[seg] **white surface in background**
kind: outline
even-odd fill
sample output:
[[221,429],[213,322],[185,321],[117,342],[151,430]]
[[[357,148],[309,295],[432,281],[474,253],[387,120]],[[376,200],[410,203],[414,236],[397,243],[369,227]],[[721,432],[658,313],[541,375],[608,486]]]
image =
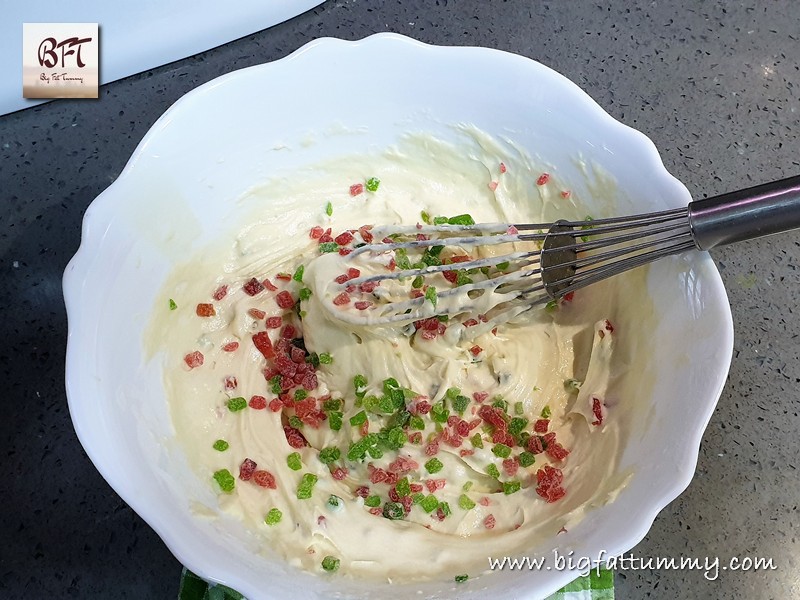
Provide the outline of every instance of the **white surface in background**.
[[26,22],[65,23],[98,22],[100,31],[100,84],[106,83],[198,53],[272,26],[321,4],[325,0],[238,0],[233,3],[212,2],[208,0],[139,0],[135,2],[92,0],[81,0],[77,2],[62,2],[55,0],[6,0],[0,4],[2,12],[0,28],[4,47],[0,55],[0,115],[36,105],[42,101],[22,98],[22,25]]

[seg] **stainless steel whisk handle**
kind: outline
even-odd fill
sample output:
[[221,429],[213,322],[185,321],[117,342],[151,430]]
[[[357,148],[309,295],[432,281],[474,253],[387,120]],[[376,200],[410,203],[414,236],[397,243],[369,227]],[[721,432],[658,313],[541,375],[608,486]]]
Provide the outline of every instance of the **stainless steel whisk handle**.
[[800,227],[800,176],[795,176],[773,182],[692,202],[688,206],[689,223],[695,243],[700,250],[707,250],[718,246],[783,232]]

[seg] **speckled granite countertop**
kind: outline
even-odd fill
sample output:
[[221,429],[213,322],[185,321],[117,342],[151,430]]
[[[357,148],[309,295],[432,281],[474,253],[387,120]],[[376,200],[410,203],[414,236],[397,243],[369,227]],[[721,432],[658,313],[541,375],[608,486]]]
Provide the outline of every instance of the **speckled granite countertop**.
[[[7,598],[171,598],[176,596],[180,566],[157,536],[113,493],[83,453],[70,423],[63,383],[66,319],[61,292],[61,274],[79,244],[81,218],[88,204],[118,176],[132,150],[159,115],[185,92],[225,72],[282,57],[320,35],[356,39],[378,31],[393,31],[435,44],[488,46],[518,53],[543,62],[575,81],[615,117],[647,134],[656,144],[668,169],[698,198],[800,173],[798,128],[800,80],[800,13],[793,1],[566,2],[457,0],[331,0],[291,21],[208,52],[105,86],[98,101],[59,101],[0,117],[0,302],[6,314],[0,322],[0,372],[6,417],[0,421],[0,438],[5,444],[0,502],[5,514],[0,534],[0,596]],[[688,490],[661,513],[648,536],[633,550],[638,557],[772,557],[777,571],[721,572],[717,581],[707,581],[703,571],[627,570],[616,573],[617,598],[800,598],[797,572],[800,484],[800,406],[799,235],[787,235],[713,252],[731,299],[736,332],[735,349],[729,380],[703,440],[696,476]]]

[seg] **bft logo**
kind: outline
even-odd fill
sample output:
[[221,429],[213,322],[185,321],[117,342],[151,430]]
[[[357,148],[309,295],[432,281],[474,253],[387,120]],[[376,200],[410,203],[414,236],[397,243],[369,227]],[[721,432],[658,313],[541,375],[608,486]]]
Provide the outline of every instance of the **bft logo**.
[[28,98],[98,98],[98,24],[86,23],[25,23],[23,27],[23,97]]
[[[38,58],[40,66],[48,68],[52,68],[58,65],[62,68],[67,68],[67,58],[71,55],[75,55],[75,62],[78,68],[82,68],[87,65],[81,58],[81,50],[83,44],[91,42],[92,38],[85,38],[81,39],[74,37],[58,42],[55,38],[48,37],[40,43],[38,51]],[[55,51],[60,49],[60,53]]]

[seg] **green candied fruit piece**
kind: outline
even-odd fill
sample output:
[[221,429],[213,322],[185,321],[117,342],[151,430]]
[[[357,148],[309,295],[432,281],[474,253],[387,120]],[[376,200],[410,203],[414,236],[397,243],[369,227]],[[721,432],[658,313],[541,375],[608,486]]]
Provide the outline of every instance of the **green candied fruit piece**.
[[299,291],[299,299],[302,301],[308,300],[312,295],[312,291],[308,288],[303,287]]
[[333,411],[328,414],[328,423],[331,430],[336,431],[340,431],[343,421],[343,413],[340,411]]
[[475,221],[471,215],[467,214],[462,214],[451,217],[447,219],[447,223],[451,225],[464,225],[468,226],[471,225],[475,225]]
[[434,404],[433,405],[430,412],[430,416],[431,420],[437,423],[443,423],[447,422],[450,412],[441,401]]
[[469,578],[469,574],[464,574],[460,575],[456,575],[453,580],[457,583],[462,583],[466,582]]
[[404,518],[404,510],[403,505],[397,502],[385,502],[383,510],[383,516],[390,520],[398,520]]
[[323,353],[319,355],[319,360],[320,364],[331,364],[333,361],[332,356],[328,353]]
[[222,469],[217,471],[213,474],[213,478],[215,479],[222,491],[228,493],[232,492],[235,486],[235,480],[233,476],[228,469]]
[[451,400],[451,401],[456,399],[460,394],[461,396],[461,389],[457,387],[451,387],[446,390],[445,395],[447,398]]
[[432,223],[432,219],[430,215],[427,211],[423,210],[422,210],[420,214],[421,220],[426,224],[431,225]]
[[267,525],[272,526],[276,525],[281,521],[282,517],[282,512],[276,508],[271,508],[268,512],[264,520]]
[[425,429],[425,423],[421,416],[416,415],[412,415],[409,419],[409,429],[421,431]]
[[420,505],[426,513],[430,513],[438,508],[439,504],[438,499],[434,495],[430,494],[423,499],[420,503]]
[[339,251],[339,245],[335,242],[323,242],[318,245],[319,251],[322,253],[331,253]]
[[464,510],[470,510],[476,506],[476,503],[472,500],[465,494],[463,494],[459,497],[458,506]]
[[377,495],[369,495],[364,501],[365,506],[372,507],[379,507],[381,503],[381,498]]
[[397,495],[402,498],[411,494],[410,484],[407,477],[403,477],[396,483],[395,488]]
[[361,374],[354,375],[353,381],[355,392],[356,397],[362,400],[366,392],[367,380],[365,376]]
[[300,401],[305,400],[308,396],[308,392],[304,389],[297,389],[294,393],[294,400],[296,401]]
[[333,207],[332,202],[329,201],[326,205],[326,207],[325,211],[328,216],[332,216],[333,212]]
[[508,261],[504,261],[502,262],[498,263],[494,266],[500,271],[506,271],[510,266],[510,262]]
[[483,441],[480,433],[476,433],[470,438],[470,442],[473,446],[474,447],[479,448],[483,448]]
[[424,500],[425,496],[424,494],[418,492],[411,495],[413,504],[419,504]]
[[351,417],[350,417],[349,421],[351,426],[356,427],[360,426],[368,420],[366,411],[363,410]]
[[488,475],[496,479],[499,479],[500,475],[499,469],[498,468],[495,464],[491,463],[487,466],[486,472]]
[[430,301],[430,302],[434,308],[437,306],[438,298],[435,286],[429,286],[426,291],[424,296],[426,300]]
[[493,407],[500,408],[504,412],[508,413],[508,408],[509,406],[507,401],[502,398],[503,397],[497,396],[494,400],[492,404]]
[[551,410],[548,404],[542,409],[541,414],[541,418],[546,419],[550,418],[551,416]]
[[458,395],[452,402],[453,409],[460,414],[464,415],[463,414],[466,410],[468,406],[470,401],[468,397],[462,395]]
[[245,398],[241,397],[236,397],[228,400],[227,405],[228,409],[232,412],[237,412],[242,410],[247,407],[247,402]]
[[380,181],[377,177],[372,177],[366,181],[366,189],[371,192],[376,192],[380,185]]
[[422,288],[422,287],[424,283],[424,279],[421,275],[417,275],[412,281],[412,285],[411,283],[412,288],[417,289]]
[[434,457],[430,459],[424,464],[426,471],[430,474],[434,474],[442,470],[444,465],[440,460]]
[[503,490],[504,494],[509,495],[520,491],[521,487],[521,481],[512,480],[514,481],[504,482],[503,485]]
[[449,516],[453,513],[452,512],[450,508],[449,503],[445,502],[441,502],[438,507],[441,510],[445,517]]
[[528,451],[523,451],[519,456],[519,462],[521,467],[526,468],[533,465],[536,459],[534,454]]
[[340,566],[340,559],[329,555],[324,557],[321,563],[322,569],[328,572],[334,572],[338,570]]
[[327,505],[331,510],[336,511],[340,510],[343,506],[344,501],[341,497],[334,495],[330,495],[328,500]]
[[523,402],[516,402],[514,405],[514,411],[515,415],[520,416],[524,414],[524,406]]
[[303,280],[304,269],[304,265],[300,264],[297,268],[293,275],[292,279],[297,282],[302,282]]
[[287,457],[287,464],[291,470],[299,471],[302,467],[301,455],[297,452],[291,452]]
[[558,303],[557,300],[551,300],[546,303],[545,308],[546,312],[551,312],[555,311],[558,307]]
[[436,216],[438,217],[434,217],[433,222],[434,225],[437,225],[448,224],[448,218],[443,216]]
[[297,415],[293,415],[289,418],[289,422],[288,420],[290,426],[296,429],[301,429],[303,426],[303,422]]
[[214,442],[212,447],[216,450],[220,452],[223,452],[229,448],[229,443],[223,439],[219,439]]
[[492,446],[492,452],[497,456],[501,458],[508,458],[511,453],[511,448],[505,444],[499,443]]
[[474,483],[473,481],[468,481],[463,484],[462,489],[465,492],[469,491],[472,487],[473,487]]
[[319,460],[325,464],[330,464],[334,462],[340,458],[341,452],[338,447],[327,447],[322,449],[319,453]]
[[175,301],[171,298],[169,300],[169,310],[173,311],[177,309],[177,305]]
[[528,424],[528,419],[521,417],[513,417],[510,422],[508,428],[508,432],[513,436],[519,435],[525,428]]
[[316,484],[318,479],[316,475],[309,473],[305,473],[302,478],[300,483],[298,486],[296,494],[297,499],[305,500],[311,498],[313,489]]

